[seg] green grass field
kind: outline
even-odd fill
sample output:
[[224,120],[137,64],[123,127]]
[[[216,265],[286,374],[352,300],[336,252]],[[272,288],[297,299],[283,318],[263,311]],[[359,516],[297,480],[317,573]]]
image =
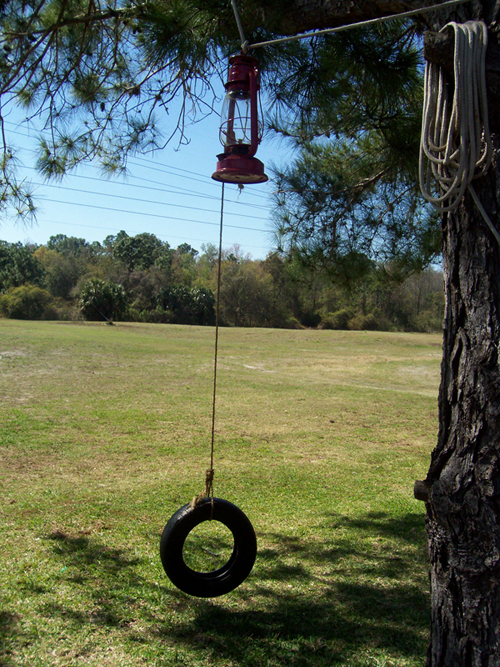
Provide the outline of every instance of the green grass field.
[[222,329],[220,337],[215,463],[215,495],[235,503],[252,519],[260,548],[254,570],[239,589],[221,598],[195,599],[175,589],[162,571],[158,549],[160,533],[171,515],[202,489],[209,461],[214,330],[209,328],[132,324],[107,325],[0,320],[0,516],[0,663],[2,667],[93,666],[279,667],[284,666],[423,667],[428,637],[429,604],[423,504],[413,499],[413,481],[425,477],[437,432],[437,394],[441,353],[441,335],[250,329]]

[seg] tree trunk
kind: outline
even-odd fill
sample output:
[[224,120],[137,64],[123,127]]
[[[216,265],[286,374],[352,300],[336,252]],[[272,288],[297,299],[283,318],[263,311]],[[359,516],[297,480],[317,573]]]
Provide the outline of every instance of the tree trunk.
[[[500,314],[500,248],[476,210],[471,198],[467,196],[460,210],[443,220],[446,305],[441,385],[439,399],[440,422],[438,444],[433,454],[427,481],[430,491],[427,507],[427,527],[431,565],[431,584],[432,606],[431,641],[427,663],[429,667],[498,667],[500,663],[500,376],[499,366]],[[500,180],[497,170],[493,170],[475,189],[494,221],[500,218]],[[498,135],[494,138],[496,156],[500,156],[500,141]]]
[[[443,217],[443,245],[446,303],[441,384],[439,396],[439,436],[426,481],[417,487],[417,497],[426,500],[428,541],[431,566],[431,589],[432,601],[431,640],[426,667],[500,667],[500,379],[499,356],[500,332],[500,247],[468,193],[458,210]],[[345,0],[290,0],[281,29],[291,32],[327,27],[434,4],[430,2],[375,0],[370,2]],[[494,67],[488,74],[491,125],[493,130],[494,162],[487,175],[473,184],[493,223],[500,229],[500,78]],[[472,0],[462,5],[426,15],[428,23],[437,31],[450,20],[482,19],[486,22],[493,47],[498,46],[498,29],[496,23],[500,18],[500,0]],[[272,2],[263,0],[260,4],[263,12]]]
[[[500,380],[499,357],[500,329],[500,247],[468,193],[458,210],[443,217],[443,248],[446,302],[441,383],[439,397],[439,435],[426,482],[430,490],[427,505],[427,527],[431,572],[431,640],[427,661],[427,667],[500,667]],[[496,76],[488,78],[491,99],[490,114],[493,130],[494,160],[488,174],[473,185],[492,221],[498,226],[500,219],[500,135],[498,131],[497,100],[498,94]],[[500,8],[493,0],[484,0],[482,10],[474,3],[475,13],[463,17],[465,6],[469,13],[472,8],[466,5],[461,8],[461,17],[445,16],[436,29],[451,19],[481,18],[490,24]],[[490,29],[489,38],[495,47],[496,36]]]

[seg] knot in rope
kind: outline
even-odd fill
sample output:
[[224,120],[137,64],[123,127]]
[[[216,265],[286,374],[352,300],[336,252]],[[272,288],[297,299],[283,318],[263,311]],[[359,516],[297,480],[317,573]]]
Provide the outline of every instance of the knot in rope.
[[211,511],[210,520],[214,519],[213,518],[214,507],[213,486],[214,470],[215,469],[211,468],[206,471],[205,489],[198,495],[194,496],[190,504],[191,509],[193,509],[200,503],[207,498],[211,498]]
[[209,497],[213,495],[213,488],[214,470],[215,469],[211,468],[206,471],[205,490],[205,497]]

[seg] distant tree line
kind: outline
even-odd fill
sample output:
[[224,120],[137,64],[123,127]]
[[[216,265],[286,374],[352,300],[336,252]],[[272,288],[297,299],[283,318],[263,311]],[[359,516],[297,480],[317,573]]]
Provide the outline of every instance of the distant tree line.
[[[106,237],[102,243],[64,235],[51,236],[46,245],[0,242],[0,316],[21,319],[84,319],[94,321],[128,321],[208,325],[215,324],[218,252],[212,244],[201,245],[201,253],[185,242],[175,249],[149,232],[131,236],[122,231]],[[220,320],[224,326],[293,328],[302,327],[364,330],[438,331],[442,326],[444,304],[441,272],[429,269],[409,276],[398,271],[396,266],[378,264],[362,254],[355,254],[347,264],[347,270],[337,276],[325,273],[320,266],[306,263],[299,254],[272,252],[263,260],[253,260],[236,246],[223,252],[221,269]]]

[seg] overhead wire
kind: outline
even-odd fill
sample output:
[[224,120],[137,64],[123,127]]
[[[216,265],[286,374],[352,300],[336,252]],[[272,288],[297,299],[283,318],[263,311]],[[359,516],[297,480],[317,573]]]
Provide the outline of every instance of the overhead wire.
[[[90,208],[108,211],[112,211],[118,213],[124,213],[156,218],[172,220],[180,222],[189,222],[219,227],[218,223],[185,218],[181,218],[176,216],[168,216],[160,214],[148,213],[141,211],[134,211],[99,205],[89,204],[81,202],[68,202],[44,197],[41,201],[44,201],[52,203],[73,205],[86,208]],[[268,231],[263,229],[226,224],[225,226],[235,229],[249,231],[264,233],[268,233]]]
[[[213,188],[218,186],[211,178],[205,174],[181,168],[174,165],[165,164],[142,156],[136,156],[128,160],[131,165],[135,164],[140,167],[153,170],[196,182],[201,182]],[[30,133],[19,131],[19,125],[10,121],[4,121],[6,125],[12,126],[18,129],[10,129],[9,133],[15,135],[30,138]],[[181,191],[200,197],[208,197],[219,202],[219,194],[215,195],[203,195],[190,189],[184,188],[180,186],[175,186]],[[267,200],[267,195],[262,194],[248,189],[244,191],[246,196]],[[127,177],[139,180],[147,180],[130,173]],[[236,201],[232,201],[233,204],[245,206],[247,202]],[[76,174],[70,174],[74,178],[84,178],[86,177]],[[267,208],[264,204],[252,204],[253,207],[260,206],[258,207]],[[36,171],[36,168],[27,166],[23,168]],[[160,182],[154,181],[156,184],[163,185]],[[238,190],[238,196],[241,194]]]
[[[215,227],[218,223],[186,217],[170,216],[162,214],[157,214],[125,208],[110,207],[94,203],[80,202],[74,200],[68,201],[58,198],[47,197],[42,195],[40,199],[41,205],[45,202],[93,209],[146,217],[153,217],[181,222],[187,222]],[[33,182],[34,186],[39,187],[56,188],[60,191],[72,192],[92,195],[93,200],[97,197],[107,197],[118,198],[124,201],[143,203],[209,213],[218,213],[212,209],[171,202],[163,202],[111,193],[73,187],[64,184],[44,183]],[[127,177],[140,183],[112,181],[113,186],[119,189],[124,186],[128,188],[132,187],[140,191],[153,191],[192,197],[201,197],[214,201],[219,200],[219,196],[210,195],[179,186],[167,187],[160,181],[145,178],[131,174]],[[192,172],[173,165],[169,165],[152,160],[144,158],[137,160],[139,167],[172,174],[177,178],[188,178],[192,180]],[[228,229],[269,234],[270,230],[246,225],[235,225],[227,224]],[[103,179],[79,174],[70,174],[70,178],[92,182],[103,183]],[[239,217],[244,217],[257,221],[267,221],[266,217],[234,212]],[[245,248],[269,252],[269,248],[244,242]],[[203,174],[199,174],[201,183],[216,187],[214,182]],[[239,208],[248,206],[248,202],[229,200],[228,204]],[[269,207],[252,202],[251,208],[266,211]],[[12,133],[21,136],[30,137],[25,133],[13,128]],[[105,228],[82,224],[78,225],[91,229],[103,229]],[[210,243],[209,239],[189,239],[181,237],[185,240],[192,240]],[[141,184],[145,182],[161,186],[154,188]],[[33,166],[22,167],[31,171],[37,171]],[[18,124],[8,123],[18,129]],[[241,241],[234,241],[232,245],[241,243]]]
[[[197,182],[201,182],[215,186],[217,185],[210,177],[204,174],[183,169],[169,165],[163,165],[161,163],[139,156],[137,156],[130,160],[132,164],[134,161],[145,162],[149,163],[151,166],[150,168],[160,172],[171,173],[170,168],[187,174],[184,178]],[[267,199],[267,195],[254,191],[256,190],[245,189],[245,194],[256,198]],[[173,174],[181,178],[184,177],[180,174]],[[202,179],[193,178],[193,176],[200,176]]]
[[[180,186],[165,187],[161,181],[157,181],[134,175],[130,173],[127,178],[130,179],[161,186],[157,188],[149,186],[145,186],[127,181],[110,181],[110,183],[118,187],[122,186],[124,187],[165,193],[168,194],[178,194],[183,195],[188,194],[192,197],[200,198],[218,202],[220,198],[218,196],[196,192],[188,188],[184,188]],[[73,179],[84,180],[103,183],[103,179],[98,177],[72,173],[69,178]],[[232,205],[243,206],[248,206],[247,202],[234,200],[230,202]],[[264,205],[256,204],[252,204],[252,208],[257,208],[266,210],[269,208]],[[24,166],[23,169],[38,172],[35,167],[28,166]],[[58,187],[63,189],[68,186],[58,184]],[[47,182],[42,185],[47,185]]]
[[[199,207],[188,206],[183,204],[178,204],[171,202],[166,203],[164,202],[115,194],[104,192],[99,192],[87,190],[79,188],[75,188],[68,186],[62,186],[58,184],[44,183],[45,184],[35,182],[31,185],[42,187],[54,188],[71,192],[75,192],[97,196],[120,199],[121,200],[158,205],[197,211],[213,213],[218,213],[212,209],[208,209]],[[243,218],[250,218],[254,220],[261,220],[266,221],[269,219],[252,215],[237,213],[238,217]]]
[[394,20],[407,18],[425,13],[466,3],[472,0],[449,0],[442,3],[394,14],[367,20],[330,28],[302,33],[291,36],[269,40],[247,45],[247,49],[254,49],[277,44],[284,43],[331,34],[338,33],[352,29],[370,27],[380,23]]

